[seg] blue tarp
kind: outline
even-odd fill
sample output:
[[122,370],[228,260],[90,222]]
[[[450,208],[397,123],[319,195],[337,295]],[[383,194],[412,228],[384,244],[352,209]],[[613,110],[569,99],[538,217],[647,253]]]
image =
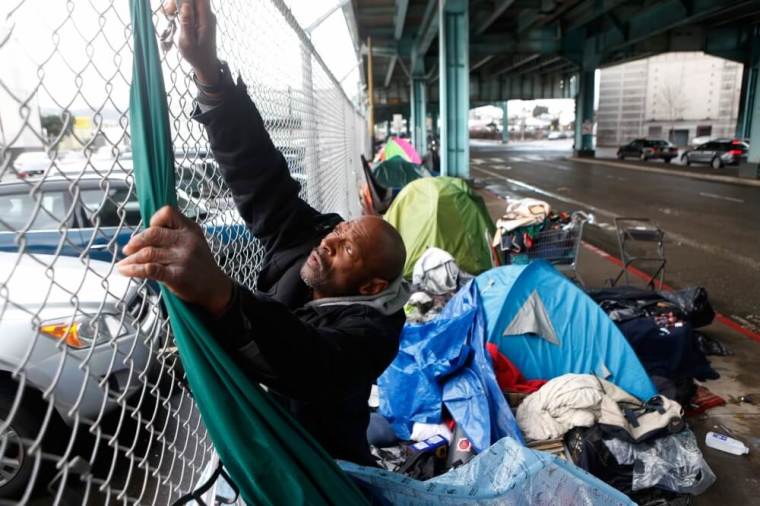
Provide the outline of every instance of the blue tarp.
[[[475,281],[482,302],[488,342],[493,342],[521,371],[527,379],[549,379],[568,373],[595,374],[610,381],[642,400],[648,399],[657,393],[647,373],[633,350],[618,328],[591,298],[545,261],[535,261],[527,265],[513,265],[492,269],[478,276]],[[539,332],[504,335],[530,327],[521,314],[545,315],[547,321],[538,322]]]
[[387,418],[401,439],[410,439],[412,424],[416,422],[440,423],[444,405],[472,443],[476,451],[481,451],[503,437],[510,436],[522,442],[522,435],[498,385],[490,361],[485,352],[485,330],[480,297],[472,281],[458,292],[435,320],[424,324],[407,324],[402,332],[399,354],[379,379],[380,413]]
[[373,503],[404,506],[479,505],[485,506],[509,504],[514,505],[554,504],[579,506],[602,505],[635,505],[625,495],[581,469],[550,454],[529,449],[508,437],[501,440],[474,458],[471,462],[424,482],[377,468],[363,467],[347,462],[338,463],[374,499]]

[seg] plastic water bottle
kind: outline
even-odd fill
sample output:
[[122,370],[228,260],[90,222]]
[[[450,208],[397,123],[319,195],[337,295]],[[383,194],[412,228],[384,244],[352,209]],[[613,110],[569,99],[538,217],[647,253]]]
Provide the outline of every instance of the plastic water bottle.
[[749,453],[749,448],[740,441],[719,433],[711,432],[707,432],[705,442],[707,446],[716,449],[736,455],[743,455]]

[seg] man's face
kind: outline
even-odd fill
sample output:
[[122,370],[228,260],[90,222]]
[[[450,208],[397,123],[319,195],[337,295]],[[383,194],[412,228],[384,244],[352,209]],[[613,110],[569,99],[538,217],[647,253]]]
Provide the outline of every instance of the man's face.
[[301,277],[305,283],[313,289],[314,293],[322,297],[358,295],[361,287],[369,278],[372,271],[373,243],[372,239],[375,223],[365,218],[338,224],[332,232],[323,238],[319,246],[313,249],[300,271]]

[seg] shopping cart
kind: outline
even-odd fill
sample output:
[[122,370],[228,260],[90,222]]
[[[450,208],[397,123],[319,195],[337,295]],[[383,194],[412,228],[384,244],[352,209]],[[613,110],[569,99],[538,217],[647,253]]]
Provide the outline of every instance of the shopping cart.
[[516,252],[511,249],[508,244],[502,244],[502,250],[505,264],[525,264],[537,259],[542,259],[551,263],[561,272],[569,277],[573,278],[583,287],[583,282],[576,268],[585,222],[593,221],[593,217],[582,211],[577,211],[571,214],[570,222],[555,228],[543,230],[534,237],[532,247],[524,251]]
[[[647,218],[639,218],[619,217],[614,219],[619,248],[620,257],[623,263],[621,270],[610,285],[615,286],[624,276],[626,285],[630,285],[629,268],[636,268],[637,265],[650,267],[653,271],[647,282],[647,286],[653,289],[663,289],[666,260],[664,242],[664,231],[654,222]],[[655,287],[655,280],[659,281],[659,286]]]

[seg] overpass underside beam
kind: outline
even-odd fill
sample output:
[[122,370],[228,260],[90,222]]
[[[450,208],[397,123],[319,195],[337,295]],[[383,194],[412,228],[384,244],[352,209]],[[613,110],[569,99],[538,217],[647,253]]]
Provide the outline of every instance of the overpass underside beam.
[[573,70],[561,73],[513,75],[506,75],[498,77],[489,77],[471,76],[471,103],[476,104],[487,104],[507,100],[518,99],[522,100],[545,99],[574,98],[569,85]]
[[464,0],[439,0],[440,17],[439,22],[439,96],[441,120],[441,175],[469,178],[469,133],[468,129],[469,103],[469,35],[468,2]]

